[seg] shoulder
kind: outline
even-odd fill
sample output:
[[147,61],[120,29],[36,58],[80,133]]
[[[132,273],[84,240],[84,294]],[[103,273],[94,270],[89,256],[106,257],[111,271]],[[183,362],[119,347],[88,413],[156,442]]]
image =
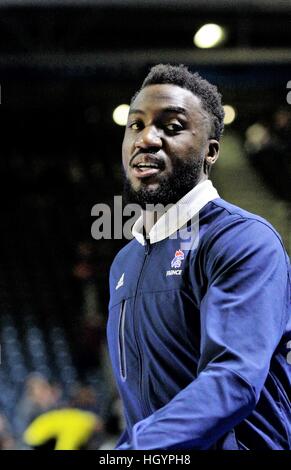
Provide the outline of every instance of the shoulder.
[[254,241],[254,238],[272,240],[283,247],[282,239],[279,234],[269,221],[258,215],[247,211],[220,198],[211,201],[212,211],[216,211],[217,215],[213,221],[206,235],[206,238],[217,238],[218,234],[224,238],[229,238],[231,242],[234,233],[240,234],[240,239],[244,237],[249,241]]
[[250,212],[240,207],[230,203],[221,198],[218,198],[210,202],[213,206],[220,210],[220,214],[222,218],[229,219],[229,220],[233,219],[253,221],[259,222],[273,230],[276,234],[277,233],[273,226],[267,220],[260,216],[256,214]]
[[201,248],[204,255],[207,255],[208,261],[227,259],[231,262],[238,259],[257,258],[265,258],[266,262],[278,257],[286,264],[288,264],[288,258],[281,237],[272,225],[266,220],[259,216],[227,202],[222,199],[216,199],[210,203],[209,211],[217,214],[213,218],[201,241]]

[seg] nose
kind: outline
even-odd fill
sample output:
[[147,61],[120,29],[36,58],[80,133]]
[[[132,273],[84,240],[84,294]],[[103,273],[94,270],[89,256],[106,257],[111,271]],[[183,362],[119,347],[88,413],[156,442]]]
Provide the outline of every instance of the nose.
[[135,143],[135,147],[138,148],[144,149],[152,147],[159,148],[161,148],[162,144],[162,141],[158,131],[155,126],[147,126],[140,132],[137,139]]

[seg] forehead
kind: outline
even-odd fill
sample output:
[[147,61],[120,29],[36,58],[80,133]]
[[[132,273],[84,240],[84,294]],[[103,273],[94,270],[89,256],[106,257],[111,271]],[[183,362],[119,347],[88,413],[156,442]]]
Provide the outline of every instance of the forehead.
[[201,104],[200,98],[194,95],[190,90],[171,84],[156,84],[147,86],[140,91],[131,105],[131,112],[136,111],[134,110],[145,112],[153,112],[162,110],[168,107],[179,108],[184,109],[190,117],[198,113],[205,117],[206,113]]

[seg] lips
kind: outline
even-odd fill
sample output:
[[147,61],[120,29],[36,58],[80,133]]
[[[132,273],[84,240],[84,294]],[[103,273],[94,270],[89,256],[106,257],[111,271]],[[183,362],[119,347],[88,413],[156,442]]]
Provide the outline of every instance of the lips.
[[161,170],[160,169],[152,168],[147,168],[149,169],[143,168],[144,169],[136,168],[136,167],[132,169],[132,174],[137,178],[141,179],[149,177],[157,174],[160,173]]
[[161,158],[151,154],[138,154],[133,160],[130,165],[131,166],[133,175],[138,178],[144,178],[155,175],[161,172],[165,167],[165,163]]

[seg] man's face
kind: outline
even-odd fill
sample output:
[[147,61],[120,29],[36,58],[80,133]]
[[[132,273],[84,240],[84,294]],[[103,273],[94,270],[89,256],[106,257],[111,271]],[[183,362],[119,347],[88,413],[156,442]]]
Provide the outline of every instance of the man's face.
[[175,85],[167,84],[145,86],[137,96],[131,106],[122,148],[122,157],[126,180],[125,185],[125,193],[129,201],[138,203],[144,208],[146,204],[167,204],[176,202],[199,182],[206,178],[203,169],[204,160],[209,153],[210,118],[205,110],[201,107],[200,99],[188,90]]

